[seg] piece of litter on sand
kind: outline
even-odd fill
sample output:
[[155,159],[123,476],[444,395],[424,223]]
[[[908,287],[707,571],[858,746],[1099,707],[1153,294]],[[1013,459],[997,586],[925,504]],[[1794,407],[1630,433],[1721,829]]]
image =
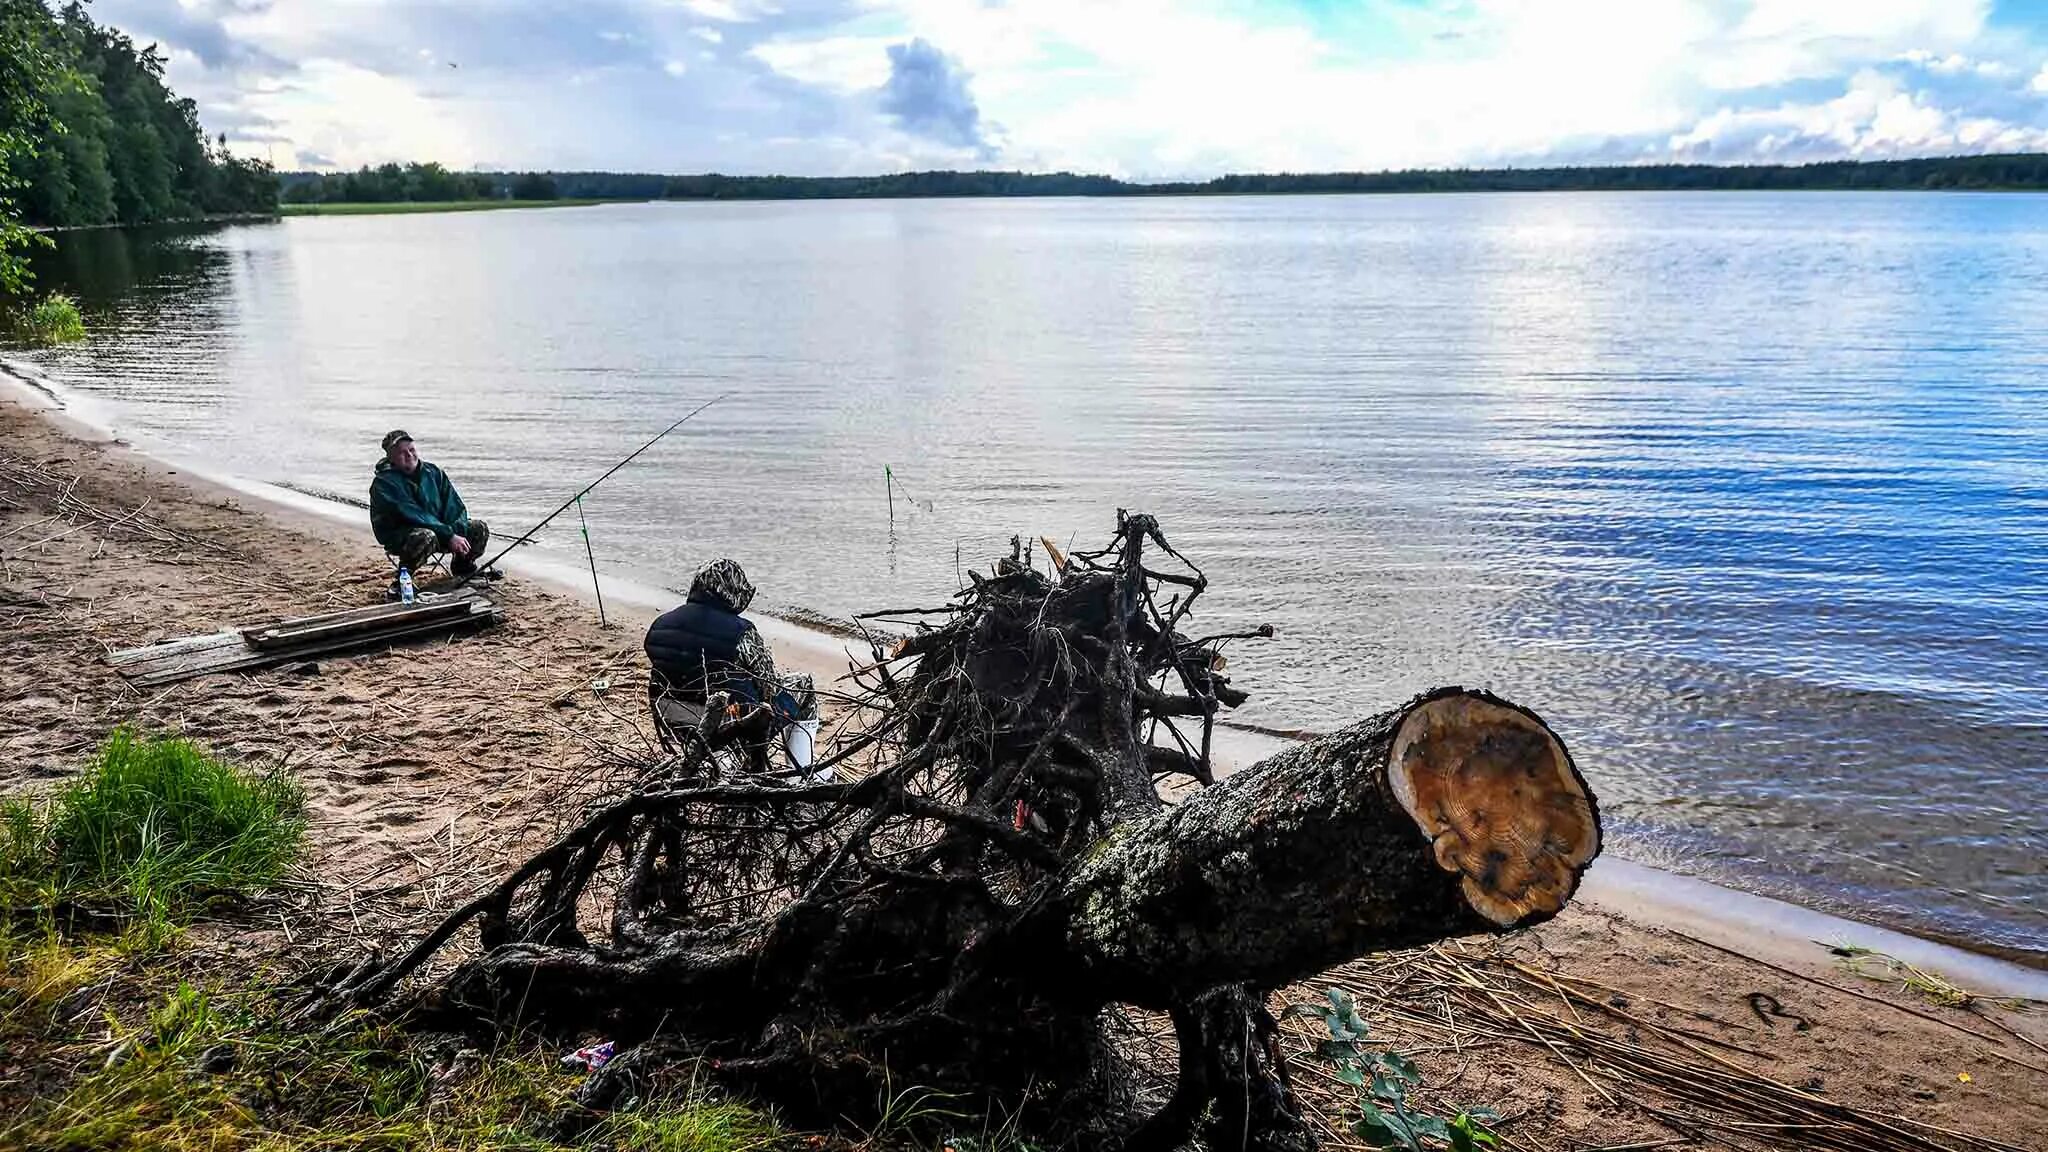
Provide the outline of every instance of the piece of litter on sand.
[[590,684],[591,689],[594,694],[601,696],[609,689],[611,683],[608,677],[599,677],[592,680]]
[[573,1068],[580,1067],[594,1072],[610,1061],[615,1051],[614,1042],[605,1041],[601,1043],[580,1048],[562,1057],[561,1062],[564,1066]]

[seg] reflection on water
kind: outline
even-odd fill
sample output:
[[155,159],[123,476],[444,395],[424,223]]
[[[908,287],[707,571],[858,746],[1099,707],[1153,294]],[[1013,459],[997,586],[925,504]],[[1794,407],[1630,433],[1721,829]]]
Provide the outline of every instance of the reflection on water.
[[[403,425],[497,523],[528,521],[707,395],[736,392],[599,490],[587,508],[602,560],[673,582],[712,554],[740,557],[770,601],[833,613],[938,599],[1017,531],[1094,542],[1120,506],[1149,509],[1212,576],[1215,628],[1275,623],[1279,639],[1232,653],[1255,723],[1325,729],[1442,681],[1487,685],[1537,707],[1567,736],[1629,847],[1687,867],[1874,917],[2008,947],[2048,949],[2048,702],[2048,197],[1710,194],[688,205],[291,221],[183,234],[75,233],[41,267],[84,299],[94,340],[41,358],[61,379],[113,405],[128,430],[250,476],[354,494],[366,487],[382,431]],[[885,464],[903,487],[890,523]]]

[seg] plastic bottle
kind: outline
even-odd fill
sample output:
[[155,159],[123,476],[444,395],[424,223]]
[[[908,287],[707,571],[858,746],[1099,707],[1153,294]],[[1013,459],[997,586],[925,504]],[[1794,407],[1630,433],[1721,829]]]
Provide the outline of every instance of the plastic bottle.
[[401,601],[406,604],[411,604],[415,602],[415,585],[411,574],[408,569],[401,567],[398,574],[398,579]]

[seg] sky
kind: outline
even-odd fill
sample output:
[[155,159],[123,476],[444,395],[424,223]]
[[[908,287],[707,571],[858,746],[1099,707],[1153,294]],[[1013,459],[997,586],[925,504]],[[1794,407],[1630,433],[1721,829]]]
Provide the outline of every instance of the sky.
[[95,0],[96,18],[165,49],[171,86],[197,100],[206,129],[285,170],[431,160],[458,168],[844,175],[937,167],[1100,172],[1131,179],[1203,178],[1227,172],[1670,161],[1738,163],[2048,150],[2048,0],[948,0]]

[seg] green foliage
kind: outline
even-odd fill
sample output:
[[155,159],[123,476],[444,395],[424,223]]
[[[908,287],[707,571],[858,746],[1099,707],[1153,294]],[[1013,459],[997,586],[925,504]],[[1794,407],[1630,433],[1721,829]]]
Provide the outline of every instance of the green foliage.
[[1249,174],[1229,175],[1202,182],[1133,183],[1102,175],[986,171],[932,171],[849,177],[686,175],[608,172],[450,173],[435,164],[388,164],[351,173],[285,173],[280,178],[287,204],[388,204],[490,200],[538,194],[550,185],[563,200],[771,200],[954,197],[1282,195],[1295,194],[1586,190],[1893,189],[2048,189],[2048,153],[1892,161],[1846,161],[1799,165],[1640,165],[1478,170]]
[[392,163],[373,168],[366,166],[357,171],[332,174],[293,174],[284,180],[283,200],[288,204],[398,204],[419,202],[442,203],[490,199],[496,195],[496,187],[488,176],[450,172],[438,163],[400,165]]
[[1485,1126],[1485,1121],[1498,1119],[1489,1109],[1462,1111],[1447,1123],[1447,1141],[1450,1152],[1476,1152],[1480,1149],[1497,1147],[1499,1143],[1497,1136]]
[[283,216],[336,216],[393,215],[585,206],[604,203],[609,201],[586,199],[564,199],[529,201],[498,199],[482,199],[462,201],[420,201],[360,203],[338,202],[283,204],[280,211]]
[[[282,178],[286,203],[388,203],[499,198],[548,180],[562,198],[599,200],[658,199],[760,200],[870,198],[1296,194],[1575,190],[1898,189],[2048,189],[2048,153],[1894,161],[1834,162],[1800,165],[1642,165],[1480,170],[1252,174],[1230,175],[1203,182],[1132,183],[1105,176],[1065,173],[927,171],[856,177],[744,176],[593,172],[447,174],[436,165],[388,165],[339,174],[287,173]],[[450,193],[440,181],[460,181],[463,191]]]
[[60,82],[61,67],[46,43],[45,26],[48,14],[37,0],[0,0],[0,296],[15,296],[25,291],[32,277],[22,252],[33,245],[49,242],[23,226],[14,196],[24,183],[20,171],[21,161],[34,150],[36,138],[50,129],[49,96]]
[[1423,1152],[1436,1144],[1455,1152],[1474,1152],[1497,1145],[1497,1138],[1486,1125],[1499,1119],[1489,1108],[1462,1109],[1449,1119],[1426,1113],[1407,1098],[1410,1090],[1420,1086],[1423,1078],[1413,1062],[1396,1052],[1367,1047],[1369,1028],[1344,989],[1328,988],[1326,1002],[1290,1006],[1286,1015],[1312,1018],[1322,1022],[1329,1037],[1318,1042],[1316,1052],[1334,1065],[1336,1079],[1356,1090],[1355,1105],[1360,1115],[1351,1125],[1351,1131],[1374,1148]]
[[13,925],[0,922],[0,1045],[27,1038],[45,1038],[55,1030],[54,1012],[72,993],[98,980],[136,950],[118,944],[81,944],[66,939],[49,927],[18,933]]
[[213,898],[246,896],[275,884],[298,853],[303,835],[302,791],[283,774],[255,775],[227,766],[181,738],[142,739],[123,729],[109,737],[88,769],[44,800],[13,798],[0,801],[0,913],[16,920],[25,913],[82,912],[138,922],[152,943],[161,940],[175,923]]
[[[211,143],[202,135],[194,102],[176,97],[163,82],[164,59],[154,46],[139,48],[123,32],[93,23],[82,3],[68,3],[54,15],[37,0],[0,0],[0,71],[9,77],[0,88],[0,194],[17,194],[20,202],[1,212],[15,241],[21,237],[17,212],[32,223],[54,226],[143,223],[213,214],[275,211],[277,180],[267,164],[230,156],[223,141]],[[8,256],[0,256],[0,289],[17,294],[24,285],[17,259],[10,277]],[[0,236],[0,251],[8,250],[7,236]]]
[[[1202,182],[1132,183],[1105,176],[1062,173],[929,171],[865,177],[819,177],[695,175],[670,177],[658,195],[666,198],[727,200],[1009,196],[1246,195],[1589,190],[2048,189],[2048,153],[1861,162],[1845,161],[1798,165],[1639,165],[1477,170],[1249,174],[1229,175]],[[629,196],[633,175],[594,173],[554,174],[565,196]]]
[[51,293],[22,313],[18,325],[24,338],[33,343],[47,345],[71,342],[82,339],[87,335],[76,301],[64,293]]
[[859,1145],[864,1149],[911,1145],[915,1132],[933,1125],[972,1119],[971,1113],[960,1107],[962,1096],[918,1085],[897,1089],[885,1066],[883,1083],[876,1100],[877,1118]]
[[[286,1030],[273,1015],[275,1000],[260,993],[229,995],[181,982],[155,1008],[133,1024],[116,1023],[94,1071],[0,1124],[0,1146],[62,1149],[279,1150],[421,1148],[454,1149],[561,1149],[548,1133],[549,1120],[568,1107],[581,1077],[563,1071],[548,1050],[424,1051],[391,1024],[356,1018],[327,1029]],[[737,1103],[691,1091],[603,1117],[575,1146],[635,1152],[738,1152],[794,1143],[767,1115]]]
[[548,175],[541,173],[525,173],[514,180],[510,187],[510,194],[513,199],[528,201],[552,200],[559,198],[559,191],[555,181]]

